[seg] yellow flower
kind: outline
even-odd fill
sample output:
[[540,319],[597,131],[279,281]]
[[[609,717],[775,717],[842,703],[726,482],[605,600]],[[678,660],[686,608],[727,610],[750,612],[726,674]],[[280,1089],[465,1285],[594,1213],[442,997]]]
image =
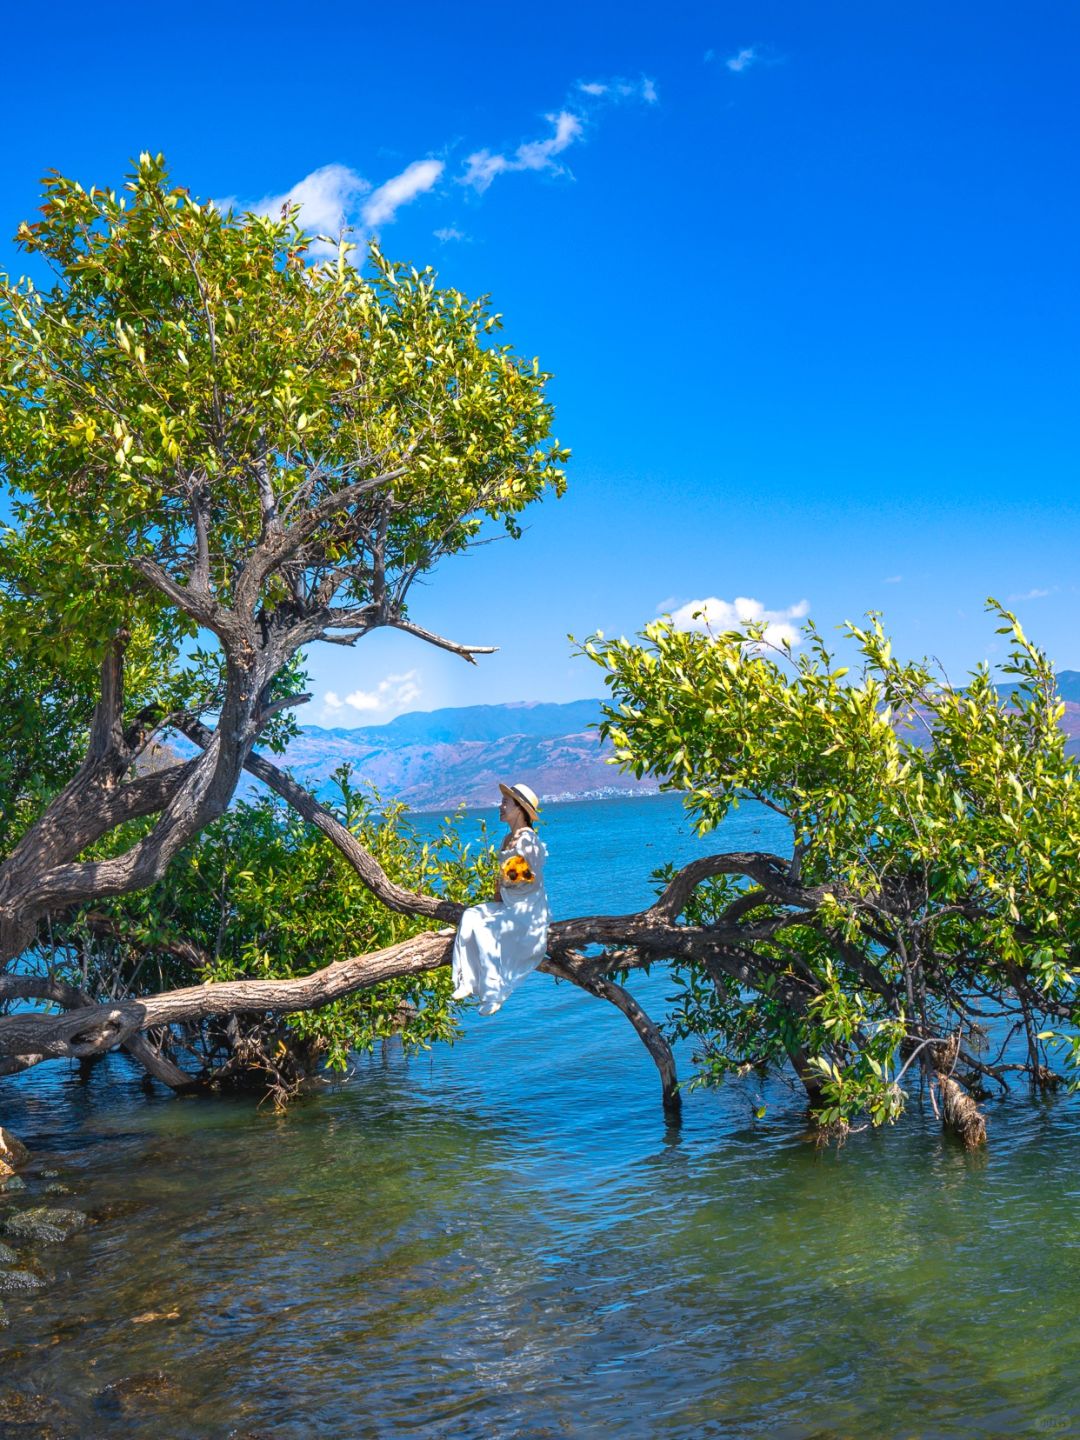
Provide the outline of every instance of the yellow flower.
[[511,884],[528,883],[535,878],[527,862],[520,856],[512,855],[503,862],[502,874],[507,883]]

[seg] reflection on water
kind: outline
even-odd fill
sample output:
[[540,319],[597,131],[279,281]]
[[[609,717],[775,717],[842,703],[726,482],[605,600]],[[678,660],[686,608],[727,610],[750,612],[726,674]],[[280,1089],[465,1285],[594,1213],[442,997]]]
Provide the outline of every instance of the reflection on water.
[[[767,1119],[754,1121],[758,1082],[687,1095],[682,1129],[665,1129],[654,1070],[623,1018],[575,990],[538,977],[492,1021],[472,1020],[461,1044],[407,1061],[394,1051],[360,1062],[354,1079],[277,1117],[244,1101],[148,1099],[119,1058],[98,1069],[87,1085],[57,1069],[22,1079],[4,1119],[77,1194],[66,1199],[97,1217],[67,1244],[40,1251],[51,1277],[47,1291],[6,1298],[11,1327],[0,1335],[0,1385],[53,1398],[55,1433],[74,1436],[392,1436],[929,1437],[1073,1433],[1080,1386],[1075,1376],[1078,1162],[1075,1107],[1065,1100],[991,1110],[991,1150],[970,1158],[915,1113],[889,1133],[858,1135],[839,1153],[806,1147],[797,1099],[779,1083],[766,1089]],[[96,1395],[124,1377],[162,1371],[169,1383],[118,1413]],[[654,1012],[663,1006],[664,978],[654,974],[636,988]],[[611,908],[646,901],[615,894]]]

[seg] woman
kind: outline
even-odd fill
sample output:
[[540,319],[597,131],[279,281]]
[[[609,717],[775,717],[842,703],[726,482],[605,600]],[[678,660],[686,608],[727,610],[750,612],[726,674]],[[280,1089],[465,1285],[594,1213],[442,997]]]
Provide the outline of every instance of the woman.
[[503,796],[499,815],[510,826],[499,853],[499,873],[495,901],[472,906],[462,914],[453,952],[454,999],[478,996],[480,1015],[494,1014],[517,985],[539,964],[545,953],[550,913],[543,881],[546,848],[533,827],[538,815],[537,795],[525,784],[499,785]]

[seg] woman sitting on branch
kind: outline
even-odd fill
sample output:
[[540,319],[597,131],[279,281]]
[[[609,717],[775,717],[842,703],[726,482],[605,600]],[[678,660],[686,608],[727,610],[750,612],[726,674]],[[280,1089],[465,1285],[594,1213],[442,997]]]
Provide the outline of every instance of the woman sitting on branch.
[[551,916],[543,881],[546,848],[533,827],[538,816],[538,799],[529,786],[499,784],[503,796],[499,815],[510,826],[501,847],[495,900],[467,908],[461,918],[453,952],[454,999],[476,996],[480,1001],[479,1014],[493,1015],[517,986],[544,959]]

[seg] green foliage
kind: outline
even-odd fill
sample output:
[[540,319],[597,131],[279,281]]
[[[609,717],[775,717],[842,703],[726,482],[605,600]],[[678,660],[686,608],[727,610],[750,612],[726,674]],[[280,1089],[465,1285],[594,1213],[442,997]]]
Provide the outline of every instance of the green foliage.
[[[990,601],[1010,644],[1011,695],[1001,695],[983,665],[957,690],[926,663],[897,661],[877,615],[845,629],[859,663],[843,666],[811,624],[801,650],[770,646],[762,626],[731,632],[678,631],[665,619],[650,625],[639,640],[590,638],[582,648],[604,671],[612,696],[600,727],[621,767],[681,792],[700,832],[711,830],[740,802],[752,798],[787,818],[794,850],[788,878],[803,899],[747,909],[750,880],[723,877],[698,888],[683,918],[691,925],[715,925],[734,902],[742,933],[710,967],[682,967],[674,1030],[698,1036],[707,1076],[802,1054],[822,1079],[824,1114],[842,1120],[864,1111],[878,1124],[902,1109],[901,1057],[925,1039],[963,1032],[962,1062],[978,1072],[982,1009],[1017,1022],[1028,1041],[1028,1071],[1037,1077],[1045,1044],[1077,1028],[1080,943],[1080,781],[1059,723],[1062,713],[1051,666],[1008,611]],[[1042,1033],[1048,1015],[1065,1023],[1064,1032]],[[772,918],[778,923],[771,934],[751,933]]]
[[[130,633],[125,680],[129,714],[147,708],[206,710],[218,695],[218,658],[190,616],[147,585],[134,562],[150,556],[182,582],[195,551],[192,500],[208,504],[209,586],[218,602],[230,605],[241,561],[264,531],[266,486],[272,487],[277,516],[293,518],[350,485],[388,473],[376,526],[330,517],[297,558],[309,588],[328,583],[327,599],[345,607],[375,602],[394,577],[404,584],[446,555],[459,553],[490,523],[518,534],[520,513],[549,489],[562,493],[565,450],[547,438],[553,412],[543,393],[549,375],[496,339],[502,320],[486,303],[437,286],[435,274],[391,262],[372,246],[368,275],[355,268],[344,240],[322,261],[293,210],[277,217],[225,214],[171,184],[162,158],[144,154],[120,194],[50,175],[39,221],[19,226],[17,241],[54,272],[51,289],[0,275],[0,484],[11,520],[0,532],[0,648],[32,683],[36,668],[61,673],[67,693],[91,697],[106,644],[121,628]],[[259,598],[265,610],[291,597],[284,576],[272,574]]]
[[[184,851],[158,886],[93,908],[54,931],[61,972],[100,993],[151,993],[190,984],[251,978],[284,979],[305,975],[334,962],[389,946],[431,927],[431,920],[392,913],[372,895],[336,849],[294,813],[267,799],[238,805]],[[446,969],[385,982],[319,1009],[286,1017],[285,1034],[333,1069],[345,1070],[350,1052],[369,1050],[376,1041],[396,1035],[410,1048],[453,1039],[458,1030],[450,973]],[[401,803],[380,804],[355,788],[347,765],[333,776],[339,793],[330,808],[397,884],[469,903],[492,891],[495,873],[494,851],[482,847],[478,852],[463,843],[453,822],[434,840],[420,838]],[[188,1044],[208,1069],[216,1062],[212,1047],[222,1038],[211,1025],[188,1037]]]
[[550,484],[561,491],[563,449],[544,442],[552,419],[539,366],[490,341],[501,321],[485,304],[437,287],[434,274],[389,262],[372,246],[370,277],[354,269],[343,241],[332,260],[308,264],[313,240],[298,227],[296,210],[275,218],[226,214],[171,185],[162,159],[144,155],[121,193],[84,187],[57,174],[46,181],[41,221],[19,227],[19,242],[54,268],[58,282],[45,294],[27,280],[0,283],[0,458],[20,522],[7,536],[48,615],[81,642],[110,634],[145,597],[129,560],[139,552],[167,553],[188,538],[184,485],[196,475],[213,491],[216,593],[227,597],[235,557],[260,534],[258,466],[269,462],[280,512],[301,494],[308,504],[343,484],[361,458],[401,472],[385,538],[387,552],[410,565],[436,543],[444,554],[463,548],[487,516],[515,531],[519,512]]

